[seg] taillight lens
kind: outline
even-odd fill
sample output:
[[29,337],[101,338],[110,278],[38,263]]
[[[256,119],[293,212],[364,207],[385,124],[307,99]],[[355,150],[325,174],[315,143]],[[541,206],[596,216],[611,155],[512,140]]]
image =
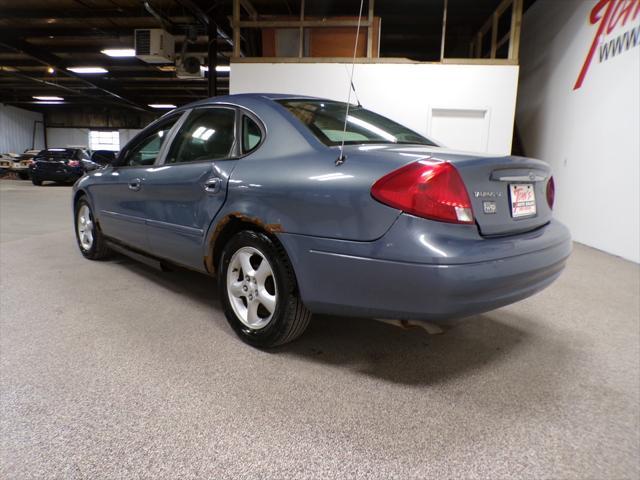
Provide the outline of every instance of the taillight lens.
[[469,197],[463,182],[454,166],[448,163],[424,161],[419,161],[404,166],[379,179],[372,187],[371,194],[377,200],[392,207],[417,216],[446,222],[470,224],[474,221]]
[[68,166],[72,167],[76,167],[80,166],[80,162],[76,160],[69,160],[67,164]]
[[550,177],[549,181],[547,182],[546,191],[546,196],[549,207],[551,209],[553,208],[555,197],[555,186],[553,177]]

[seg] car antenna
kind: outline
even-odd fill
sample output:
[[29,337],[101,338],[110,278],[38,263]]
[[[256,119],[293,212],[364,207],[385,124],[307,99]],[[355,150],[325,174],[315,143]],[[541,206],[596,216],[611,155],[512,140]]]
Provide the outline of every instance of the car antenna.
[[[362,105],[357,94],[356,87],[355,89],[355,85],[352,80],[351,78],[350,80],[351,88],[354,94],[356,101],[358,107],[362,107]],[[345,64],[345,69],[347,72],[347,76],[349,76],[349,73],[348,68]]]
[[[349,85],[348,96],[346,106],[342,139],[340,147],[339,156],[335,161],[336,167],[344,163],[346,159],[343,152],[344,148],[347,124],[352,90],[353,90],[355,94],[355,89],[353,83],[353,77],[356,57],[357,53],[358,41],[363,9],[364,0],[361,0],[356,33],[353,57],[351,68]],[[360,105],[359,100],[357,105]],[[357,93],[356,98],[357,100]]]

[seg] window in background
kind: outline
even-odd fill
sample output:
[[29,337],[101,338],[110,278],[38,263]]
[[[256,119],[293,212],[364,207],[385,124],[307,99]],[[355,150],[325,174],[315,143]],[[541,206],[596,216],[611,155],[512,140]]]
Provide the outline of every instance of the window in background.
[[89,131],[89,147],[92,151],[101,150],[120,151],[120,144],[119,131]]

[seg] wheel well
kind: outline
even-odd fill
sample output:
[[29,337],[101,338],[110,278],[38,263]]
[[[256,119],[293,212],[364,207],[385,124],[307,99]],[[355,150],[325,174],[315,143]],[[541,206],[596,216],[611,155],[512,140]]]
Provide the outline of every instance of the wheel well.
[[75,195],[74,197],[74,201],[73,202],[74,208],[77,203],[82,196],[86,196],[86,194],[84,191],[80,190],[78,190]]
[[273,225],[266,225],[258,220],[244,216],[240,216],[230,215],[220,222],[211,241],[212,246],[210,255],[205,258],[205,264],[210,273],[214,273],[218,265],[224,247],[229,240],[238,232],[248,230],[262,233],[268,237],[279,247],[286,253],[283,246],[273,232],[280,231],[279,226]]

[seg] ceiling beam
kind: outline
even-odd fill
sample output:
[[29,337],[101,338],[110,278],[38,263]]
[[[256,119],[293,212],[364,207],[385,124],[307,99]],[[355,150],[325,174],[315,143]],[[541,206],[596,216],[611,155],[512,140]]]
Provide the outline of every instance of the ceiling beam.
[[53,67],[68,76],[74,78],[103,92],[118,100],[129,108],[147,112],[148,109],[134,101],[123,96],[112,88],[105,88],[104,83],[98,80],[91,81],[75,73],[66,70],[67,66],[60,58],[36,47],[18,38],[7,38],[6,34],[0,32],[0,45],[19,51],[28,55],[45,65]]
[[115,18],[122,17],[149,17],[148,13],[141,7],[138,9],[112,8],[99,8],[69,9],[65,8],[55,9],[4,9],[2,16],[5,19],[10,19],[59,18],[69,19],[82,18],[106,18],[111,17]]
[[[123,106],[122,102],[115,101],[110,97],[102,97],[80,91],[75,88],[70,87],[56,83],[39,79],[19,72],[8,72],[0,71],[0,79],[8,76],[13,79],[20,79],[25,80],[48,87],[56,88],[56,92],[63,91],[66,93],[70,93],[78,97],[91,99],[94,103],[98,101],[114,105]],[[3,100],[3,103],[11,103],[12,100],[6,94],[9,89],[3,85],[3,95],[0,96]],[[34,88],[33,92],[35,95],[44,93],[40,88]],[[140,107],[138,110],[148,112],[149,110]],[[65,101],[74,99],[65,96]],[[124,106],[131,108],[128,104]],[[13,97],[15,100],[15,90]]]
[[[210,22],[213,22],[209,15],[202,10],[193,0],[174,0],[179,4],[189,10],[204,26],[208,27]],[[233,42],[229,35],[214,21],[218,36],[225,40],[233,48]]]

